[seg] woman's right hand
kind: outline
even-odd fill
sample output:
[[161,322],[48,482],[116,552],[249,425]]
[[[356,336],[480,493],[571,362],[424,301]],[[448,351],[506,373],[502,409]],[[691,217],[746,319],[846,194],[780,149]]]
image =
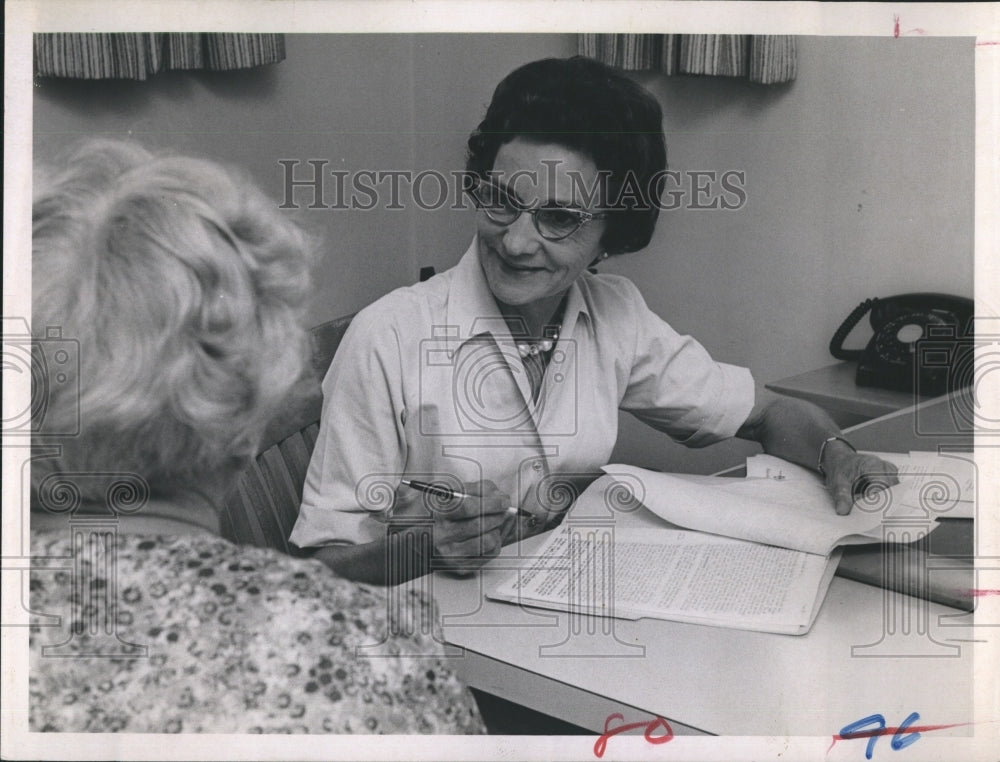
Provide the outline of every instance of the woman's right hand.
[[[448,500],[434,496],[427,504],[432,504],[434,561],[434,569],[445,568],[457,573],[466,572],[471,573],[499,554],[506,524],[516,520],[507,510],[511,503],[510,497],[499,490],[493,482],[486,480],[480,482],[463,482],[461,490],[467,497]],[[401,485],[397,494],[408,503],[423,498],[425,494],[405,485]]]

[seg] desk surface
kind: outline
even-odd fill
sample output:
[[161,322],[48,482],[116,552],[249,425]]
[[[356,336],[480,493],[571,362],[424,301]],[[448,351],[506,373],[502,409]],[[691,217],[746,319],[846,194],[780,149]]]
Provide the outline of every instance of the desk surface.
[[[785,636],[646,619],[637,621],[578,618],[570,614],[532,609],[484,600],[484,592],[517,564],[517,553],[528,553],[542,541],[537,537],[510,547],[478,576],[462,580],[436,576],[431,581],[444,617],[445,640],[466,651],[454,664],[470,685],[600,732],[609,713],[620,712],[630,721],[656,714],[669,720],[675,733],[710,733],[722,735],[832,735],[848,724],[876,712],[900,720],[916,710],[927,723],[965,723],[973,718],[972,614],[836,577],[811,632],[803,636]],[[865,448],[887,450],[928,449],[933,428],[935,442],[968,443],[972,436],[957,435],[947,400],[938,400],[932,408],[889,417],[855,429],[851,437]],[[965,736],[969,728],[954,728],[937,732]]]
[[[491,569],[473,580],[435,579],[434,592],[442,607],[446,640],[471,652],[460,660],[459,672],[473,686],[600,732],[608,715],[617,711],[633,722],[655,714],[669,720],[675,733],[700,732],[722,735],[830,735],[852,722],[875,712],[903,719],[913,710],[940,723],[967,722],[973,716],[971,632],[969,614],[836,577],[811,632],[803,636],[784,636],[655,620],[599,620],[599,632],[587,632],[588,622],[573,622],[571,615],[484,601],[483,592],[508,572]],[[895,612],[912,611],[926,634],[896,632],[887,637],[882,608]],[[614,625],[611,633],[604,632],[604,624]]]
[[857,364],[853,362],[842,362],[766,384],[766,388],[776,392],[810,401],[829,411],[843,426],[880,416],[906,408],[926,399],[913,394],[872,387],[858,386],[855,382]]

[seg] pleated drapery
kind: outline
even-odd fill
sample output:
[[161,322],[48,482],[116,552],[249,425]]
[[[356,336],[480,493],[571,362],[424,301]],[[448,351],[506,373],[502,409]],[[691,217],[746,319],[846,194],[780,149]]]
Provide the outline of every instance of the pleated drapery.
[[752,35],[685,35],[583,34],[579,36],[578,49],[580,53],[626,71],[658,70],[668,75],[681,74],[744,77],[755,83],[774,84],[795,80],[797,60],[796,41],[794,36]]
[[279,62],[285,58],[284,34],[181,33],[48,33],[34,35],[35,75],[41,77],[58,77],[84,79],[123,79],[144,80],[161,70],[228,70],[248,68]]

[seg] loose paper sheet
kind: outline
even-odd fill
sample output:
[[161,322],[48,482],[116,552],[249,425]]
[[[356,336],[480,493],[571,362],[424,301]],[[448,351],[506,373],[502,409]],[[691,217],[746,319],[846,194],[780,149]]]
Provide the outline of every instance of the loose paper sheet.
[[[974,518],[976,475],[976,467],[971,453],[941,453],[916,451],[908,453],[870,452],[898,467],[899,483],[890,488],[884,500],[873,498],[875,504],[884,505],[883,512],[898,518],[902,507],[909,516],[927,515],[933,518]],[[818,477],[811,471],[770,455],[762,454],[747,458],[747,478],[766,478],[779,481],[820,484]],[[861,500],[854,506],[866,510],[865,501]]]
[[[609,465],[604,470],[609,474],[621,477],[638,501],[662,518],[675,525],[710,533],[779,546],[826,556],[838,545],[870,543],[884,541],[882,504],[858,506],[846,517],[835,513],[832,499],[819,480],[758,478],[701,477],[697,480],[621,465]],[[934,526],[933,520],[928,520],[928,530]]]

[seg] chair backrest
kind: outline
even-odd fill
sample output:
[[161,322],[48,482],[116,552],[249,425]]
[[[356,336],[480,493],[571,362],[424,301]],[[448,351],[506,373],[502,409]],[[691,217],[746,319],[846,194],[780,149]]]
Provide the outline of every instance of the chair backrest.
[[222,535],[235,543],[274,548],[292,555],[303,554],[287,541],[298,515],[306,472],[318,434],[322,399],[320,384],[353,317],[347,316],[317,326],[310,331],[313,373],[291,394],[287,405],[273,420],[266,430],[260,454],[244,469],[220,514]]
[[312,365],[318,377],[322,379],[325,375],[340,344],[354,316],[348,315],[321,324],[311,329],[310,334],[312,349]]

